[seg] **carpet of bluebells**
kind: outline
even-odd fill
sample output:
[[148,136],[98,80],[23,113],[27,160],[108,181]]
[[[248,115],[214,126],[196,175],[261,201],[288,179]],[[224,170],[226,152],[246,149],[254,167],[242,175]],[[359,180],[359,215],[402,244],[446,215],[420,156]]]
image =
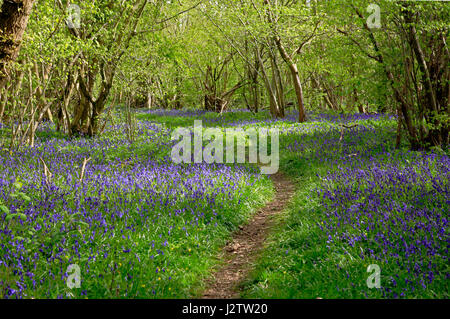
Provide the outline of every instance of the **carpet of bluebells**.
[[[450,243],[449,229],[450,185],[450,157],[440,149],[430,152],[410,152],[406,144],[399,150],[395,150],[396,128],[396,117],[379,114],[308,114],[309,122],[302,124],[294,123],[297,115],[293,111],[286,118],[277,120],[262,118],[253,119],[248,116],[244,119],[221,120],[225,126],[276,126],[280,129],[281,155],[281,168],[298,181],[300,190],[288,215],[274,236],[248,284],[244,296],[252,298],[314,298],[318,297],[345,298],[449,298],[450,267],[448,250]],[[381,269],[381,288],[369,290],[366,280],[369,276],[367,266],[376,263]]]
[[432,154],[401,154],[408,157],[407,161],[391,158],[390,162],[375,160],[365,167],[357,166],[351,168],[341,167],[326,176],[327,185],[319,189],[318,192],[326,212],[320,227],[328,237],[328,244],[332,246],[335,241],[351,248],[362,247],[358,254],[361,259],[368,259],[381,265],[392,263],[401,273],[392,274],[389,279],[389,285],[385,287],[384,293],[394,297],[405,296],[417,289],[425,289],[435,281],[444,283],[450,279],[448,249],[450,242],[448,234],[448,215],[450,204],[450,161],[449,157]]
[[[317,176],[320,181],[316,190],[321,212],[319,227],[326,240],[329,250],[359,259],[363,265],[378,264],[384,271],[379,292],[383,297],[395,298],[402,297],[449,297],[450,266],[448,250],[450,246],[449,225],[450,189],[450,157],[441,152],[412,152],[406,149],[398,151],[394,147],[395,135],[392,124],[391,131],[383,131],[379,124],[389,122],[389,117],[358,115],[354,116],[327,117],[333,123],[354,124],[359,125],[349,130],[339,129],[320,134],[321,140],[317,145],[294,143],[291,148],[302,155],[309,150],[309,160],[328,170]],[[365,297],[369,292],[365,286],[363,292]],[[350,285],[356,285],[350,279]]]
[[[450,273],[448,250],[450,243],[448,220],[450,201],[450,158],[444,151],[412,152],[405,147],[395,150],[396,118],[388,115],[308,114],[308,123],[296,124],[297,113],[291,112],[283,119],[273,119],[263,112],[255,115],[247,111],[227,112],[221,116],[203,111],[150,110],[138,112],[137,142],[131,143],[125,138],[124,125],[110,126],[104,136],[94,139],[81,138],[69,140],[55,136],[52,126],[42,127],[37,147],[14,153],[2,151],[0,158],[0,287],[3,298],[109,298],[155,298],[195,296],[199,281],[209,273],[213,257],[231,231],[244,222],[252,210],[270,197],[270,182],[250,166],[210,165],[174,165],[168,157],[171,147],[170,132],[176,126],[192,126],[194,119],[202,119],[204,126],[233,127],[279,127],[281,168],[298,182],[299,190],[283,222],[273,236],[246,288],[245,297],[261,298],[380,298],[448,298]],[[378,264],[382,270],[381,288],[369,289],[366,283],[369,264]],[[82,273],[80,289],[67,289],[66,281],[70,275],[66,268],[72,264],[79,265]],[[81,180],[82,162],[91,157]],[[44,174],[43,162],[52,173],[51,179]]]
[[[155,123],[140,121],[136,133],[138,140],[132,144],[125,138],[125,125],[110,126],[104,136],[92,139],[80,138],[70,140],[58,137],[51,126],[45,124],[39,132],[40,139],[35,147],[13,152],[3,150],[0,155],[0,296],[8,298],[145,298],[186,297],[193,293],[192,289],[208,271],[213,262],[212,258],[229,233],[246,220],[253,209],[262,204],[270,194],[270,183],[254,168],[241,166],[209,165],[174,165],[169,156],[171,148],[170,131]],[[77,265],[81,272],[80,289],[70,289],[77,284],[70,265]],[[82,163],[88,159],[87,164],[82,178]],[[51,174],[45,174],[44,162]],[[260,195],[248,196],[256,191]]]

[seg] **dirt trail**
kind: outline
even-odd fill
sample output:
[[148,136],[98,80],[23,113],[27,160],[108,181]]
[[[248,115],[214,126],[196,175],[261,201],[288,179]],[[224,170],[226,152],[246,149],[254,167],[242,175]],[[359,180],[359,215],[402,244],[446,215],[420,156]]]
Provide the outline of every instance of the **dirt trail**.
[[287,204],[294,194],[295,188],[292,182],[280,173],[270,176],[275,186],[275,198],[258,212],[252,218],[247,225],[242,226],[238,232],[234,234],[232,240],[223,248],[221,258],[225,261],[224,265],[214,274],[212,279],[208,283],[202,299],[232,299],[241,297],[238,288],[239,284],[244,280],[252,269],[252,267],[267,238],[270,229],[273,225],[273,220],[271,217],[280,213],[285,209]]

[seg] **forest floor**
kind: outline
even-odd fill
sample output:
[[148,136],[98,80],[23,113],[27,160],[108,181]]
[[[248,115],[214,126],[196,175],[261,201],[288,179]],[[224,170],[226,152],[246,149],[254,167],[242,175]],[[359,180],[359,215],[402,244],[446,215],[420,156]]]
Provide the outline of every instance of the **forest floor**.
[[240,287],[251,271],[264,246],[270,232],[274,225],[274,217],[284,211],[295,192],[294,184],[287,177],[281,173],[270,176],[275,188],[275,198],[256,213],[254,217],[245,225],[241,227],[223,249],[219,257],[223,262],[222,266],[218,271],[214,272],[208,283],[202,298],[205,299],[233,299],[240,298]]
[[[296,123],[298,114],[290,113],[283,119],[273,120],[267,112],[232,111],[219,116],[213,112],[195,111],[152,110],[136,113],[137,124],[132,135],[120,112],[114,114],[103,135],[93,138],[68,138],[47,123],[38,129],[35,147],[12,152],[0,151],[0,298],[90,299],[125,298],[175,299],[208,298],[279,299],[449,298],[448,236],[449,232],[450,154],[441,152],[411,152],[404,143],[396,150],[397,119],[390,115],[309,113],[307,123]],[[174,148],[173,133],[178,128],[189,128],[200,119],[204,128],[277,128],[279,132],[279,174],[265,177],[254,164],[175,164],[171,155]],[[79,266],[81,273],[81,289],[71,289],[68,284],[70,265]],[[51,181],[43,170],[42,161],[52,174]],[[370,278],[379,280],[380,289],[372,285]],[[10,131],[0,128],[0,138]],[[353,127],[343,132],[343,125]],[[377,265],[380,271],[370,272]]]

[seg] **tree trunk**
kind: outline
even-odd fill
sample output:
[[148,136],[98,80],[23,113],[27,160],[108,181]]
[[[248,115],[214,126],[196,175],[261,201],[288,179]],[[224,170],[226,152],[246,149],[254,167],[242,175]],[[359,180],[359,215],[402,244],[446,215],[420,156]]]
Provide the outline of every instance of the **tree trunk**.
[[258,49],[257,57],[260,65],[261,72],[267,92],[269,96],[270,106],[270,111],[272,116],[274,117],[278,117],[279,111],[279,107],[278,102],[274,88],[273,88],[266,71],[265,69],[264,62],[261,57],[261,53]]
[[359,113],[364,114],[366,113],[366,109],[365,111],[363,104],[359,101],[358,93],[356,88],[353,88],[353,100],[355,105],[357,106]]
[[147,95],[146,101],[145,104],[144,108],[145,107],[147,109],[152,109],[153,105],[153,98],[152,93],[148,92]]
[[290,68],[296,93],[298,106],[299,115],[298,120],[299,123],[302,123],[306,121],[306,116],[304,108],[304,103],[303,90],[300,79],[298,70],[297,65],[293,63],[293,64],[290,65]]
[[[388,66],[385,62],[384,56],[377,41],[371,28],[370,29],[366,22],[364,22],[364,27],[368,33],[371,42],[373,46],[376,53],[376,57],[371,57],[373,58],[382,65],[385,73],[389,82],[390,86],[394,93],[395,100],[400,104],[400,109],[404,119],[406,128],[408,133],[408,138],[412,149],[417,151],[420,147],[420,142],[418,138],[416,127],[414,125],[412,117],[410,113],[411,109],[411,105],[409,105],[400,91],[396,85],[396,80],[392,72]],[[354,6],[352,5],[353,8],[361,20],[365,21],[364,15]]]
[[27,26],[29,17],[31,13],[34,0],[4,0],[1,8],[0,17],[0,91],[3,89],[9,76],[9,64],[17,59],[19,52],[22,38]]
[[281,42],[281,39],[278,37],[276,37],[275,41],[279,50],[281,55],[286,63],[287,63],[292,76],[293,83],[295,90],[297,99],[299,115],[298,120],[301,124],[306,121],[306,116],[304,107],[304,103],[303,90],[299,74],[298,68],[296,64],[293,60],[287,53],[284,47]]
[[424,115],[431,124],[428,136],[428,142],[433,146],[443,146],[443,138],[439,121],[436,117],[440,110],[436,97],[435,87],[437,88],[437,85],[433,86],[432,75],[430,74],[430,70],[419,40],[416,29],[413,23],[412,13],[407,5],[405,5],[405,20],[409,25],[409,42],[414,53],[421,72],[422,81],[425,91],[427,113]]
[[250,110],[251,110],[256,113],[258,113],[261,101],[260,100],[260,91],[258,81],[258,77],[260,65],[258,59],[257,54],[259,53],[255,49],[254,56],[255,61],[253,66],[249,64],[247,66],[247,74],[248,80],[250,84],[249,87],[250,99],[251,101],[248,106]]
[[284,110],[285,106],[284,93],[284,89],[282,81],[281,74],[278,64],[277,59],[275,54],[270,53],[270,57],[272,69],[272,78],[273,86],[275,89],[276,94],[278,102],[279,109],[278,113],[279,117],[283,118],[285,116],[285,112]]

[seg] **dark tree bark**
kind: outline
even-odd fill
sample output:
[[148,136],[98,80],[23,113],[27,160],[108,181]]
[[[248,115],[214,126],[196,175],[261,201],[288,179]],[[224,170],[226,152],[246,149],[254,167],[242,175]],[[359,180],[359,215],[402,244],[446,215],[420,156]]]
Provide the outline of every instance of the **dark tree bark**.
[[0,92],[4,87],[9,75],[9,64],[17,59],[18,56],[23,35],[26,29],[31,12],[34,0],[4,0],[1,8],[0,17]]

